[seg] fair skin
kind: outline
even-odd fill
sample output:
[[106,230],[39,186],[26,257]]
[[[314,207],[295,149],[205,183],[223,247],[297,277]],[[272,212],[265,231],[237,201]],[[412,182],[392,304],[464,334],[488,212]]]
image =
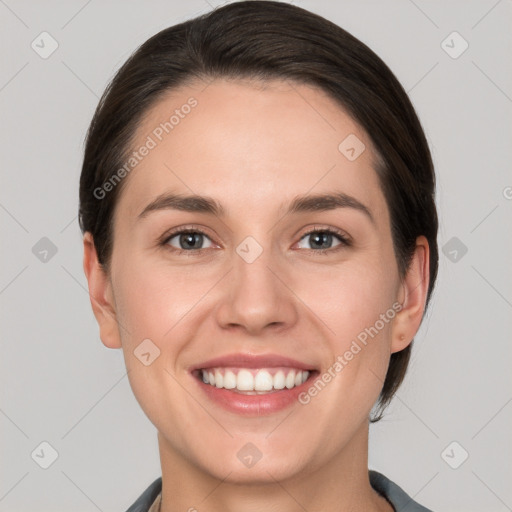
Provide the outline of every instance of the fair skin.
[[[134,148],[140,147],[152,131],[192,95],[198,104],[128,175],[115,210],[113,251],[109,275],[99,266],[91,234],[84,235],[84,267],[103,345],[123,350],[131,387],[144,412],[157,428],[163,481],[162,512],[204,510],[248,512],[266,510],[293,511],[393,511],[391,505],[371,488],[368,476],[368,417],[383,384],[391,354],[407,347],[418,330],[424,310],[428,283],[428,242],[420,236],[407,276],[400,278],[393,248],[388,208],[374,169],[374,156],[368,136],[336,103],[316,88],[279,81],[264,84],[216,79],[209,85],[198,81],[170,92],[149,110],[139,127]],[[319,379],[360,333],[372,325],[397,301],[404,307],[306,406],[296,401],[278,411],[247,416],[228,410],[209,398],[190,369],[202,361],[230,354],[277,354],[307,363]],[[172,209],[155,210],[138,219],[139,213],[160,194],[169,193],[214,197],[224,208],[223,216]],[[343,192],[366,206],[372,216],[350,206],[328,210],[285,213],[290,202],[298,196],[329,193]],[[157,241],[171,229],[190,225],[206,234],[198,243],[202,251],[188,250],[177,235],[162,246]],[[308,229],[339,229],[352,243],[345,246],[334,234],[322,255]],[[367,149],[351,162],[337,148],[349,134],[355,134]],[[149,338],[161,354],[147,367],[133,354],[138,345]],[[263,252],[250,264],[235,250],[248,235],[257,241]],[[260,461],[248,468],[236,455],[249,442],[262,454]]]

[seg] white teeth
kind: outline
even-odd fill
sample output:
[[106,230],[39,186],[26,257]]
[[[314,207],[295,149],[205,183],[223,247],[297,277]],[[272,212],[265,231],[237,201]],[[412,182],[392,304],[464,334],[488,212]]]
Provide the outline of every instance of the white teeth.
[[216,370],[215,373],[215,383],[216,387],[221,388],[223,387],[223,377],[222,373],[218,370]]
[[236,386],[237,382],[237,378],[235,374],[231,371],[227,370],[224,376],[224,380],[223,384],[225,389],[234,389]]
[[261,370],[257,372],[254,381],[254,389],[257,391],[270,391],[273,387],[273,378],[269,372],[265,370]]
[[240,369],[237,371],[225,370],[218,368],[213,368],[209,370],[202,370],[201,374],[203,382],[219,388],[248,392],[261,393],[268,392],[274,390],[291,389],[304,383],[309,378],[309,371],[293,370],[278,370],[273,376],[271,370],[265,369],[256,370]]
[[238,372],[237,379],[237,389],[243,391],[254,391],[254,378],[252,374],[247,370],[242,369]]
[[295,372],[291,371],[293,372],[289,372],[285,380],[285,385],[288,389],[292,389],[294,387],[295,383]]
[[284,389],[285,385],[285,376],[283,371],[279,370],[274,376],[273,381],[274,379],[274,388],[278,390]]

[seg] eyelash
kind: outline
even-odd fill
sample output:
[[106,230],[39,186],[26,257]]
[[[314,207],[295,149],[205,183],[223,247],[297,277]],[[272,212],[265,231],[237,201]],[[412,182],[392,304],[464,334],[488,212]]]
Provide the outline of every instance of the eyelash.
[[[169,241],[177,235],[186,234],[200,234],[211,239],[211,237],[201,229],[192,226],[190,227],[183,227],[164,235],[158,244],[178,255],[186,254],[189,256],[199,255],[207,249],[192,249],[186,250],[182,249],[178,249],[169,245]],[[300,240],[314,233],[325,233],[333,235],[340,241],[339,245],[332,248],[324,249],[302,249],[318,254],[323,254],[336,252],[346,247],[350,247],[352,244],[351,240],[342,232],[333,228],[319,228],[315,226],[315,227],[307,231],[301,236]]]

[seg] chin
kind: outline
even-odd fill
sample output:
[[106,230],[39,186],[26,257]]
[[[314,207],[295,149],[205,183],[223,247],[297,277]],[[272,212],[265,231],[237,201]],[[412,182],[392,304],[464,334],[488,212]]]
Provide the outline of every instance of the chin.
[[299,467],[298,462],[286,461],[281,460],[277,461],[265,460],[262,458],[251,467],[245,467],[238,459],[230,464],[223,465],[220,467],[215,464],[210,473],[213,477],[228,483],[235,484],[247,484],[258,485],[275,484],[276,481],[281,481],[289,479],[304,471],[306,469]]

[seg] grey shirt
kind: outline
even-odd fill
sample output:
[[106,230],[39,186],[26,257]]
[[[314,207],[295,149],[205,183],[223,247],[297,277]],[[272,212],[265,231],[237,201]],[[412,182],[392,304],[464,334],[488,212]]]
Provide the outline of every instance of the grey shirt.
[[[431,510],[424,507],[415,501],[401,488],[382,474],[373,470],[369,470],[369,477],[371,486],[391,504],[396,512],[432,512]],[[150,512],[157,511],[162,487],[162,478],[159,477],[147,488],[126,512]]]

